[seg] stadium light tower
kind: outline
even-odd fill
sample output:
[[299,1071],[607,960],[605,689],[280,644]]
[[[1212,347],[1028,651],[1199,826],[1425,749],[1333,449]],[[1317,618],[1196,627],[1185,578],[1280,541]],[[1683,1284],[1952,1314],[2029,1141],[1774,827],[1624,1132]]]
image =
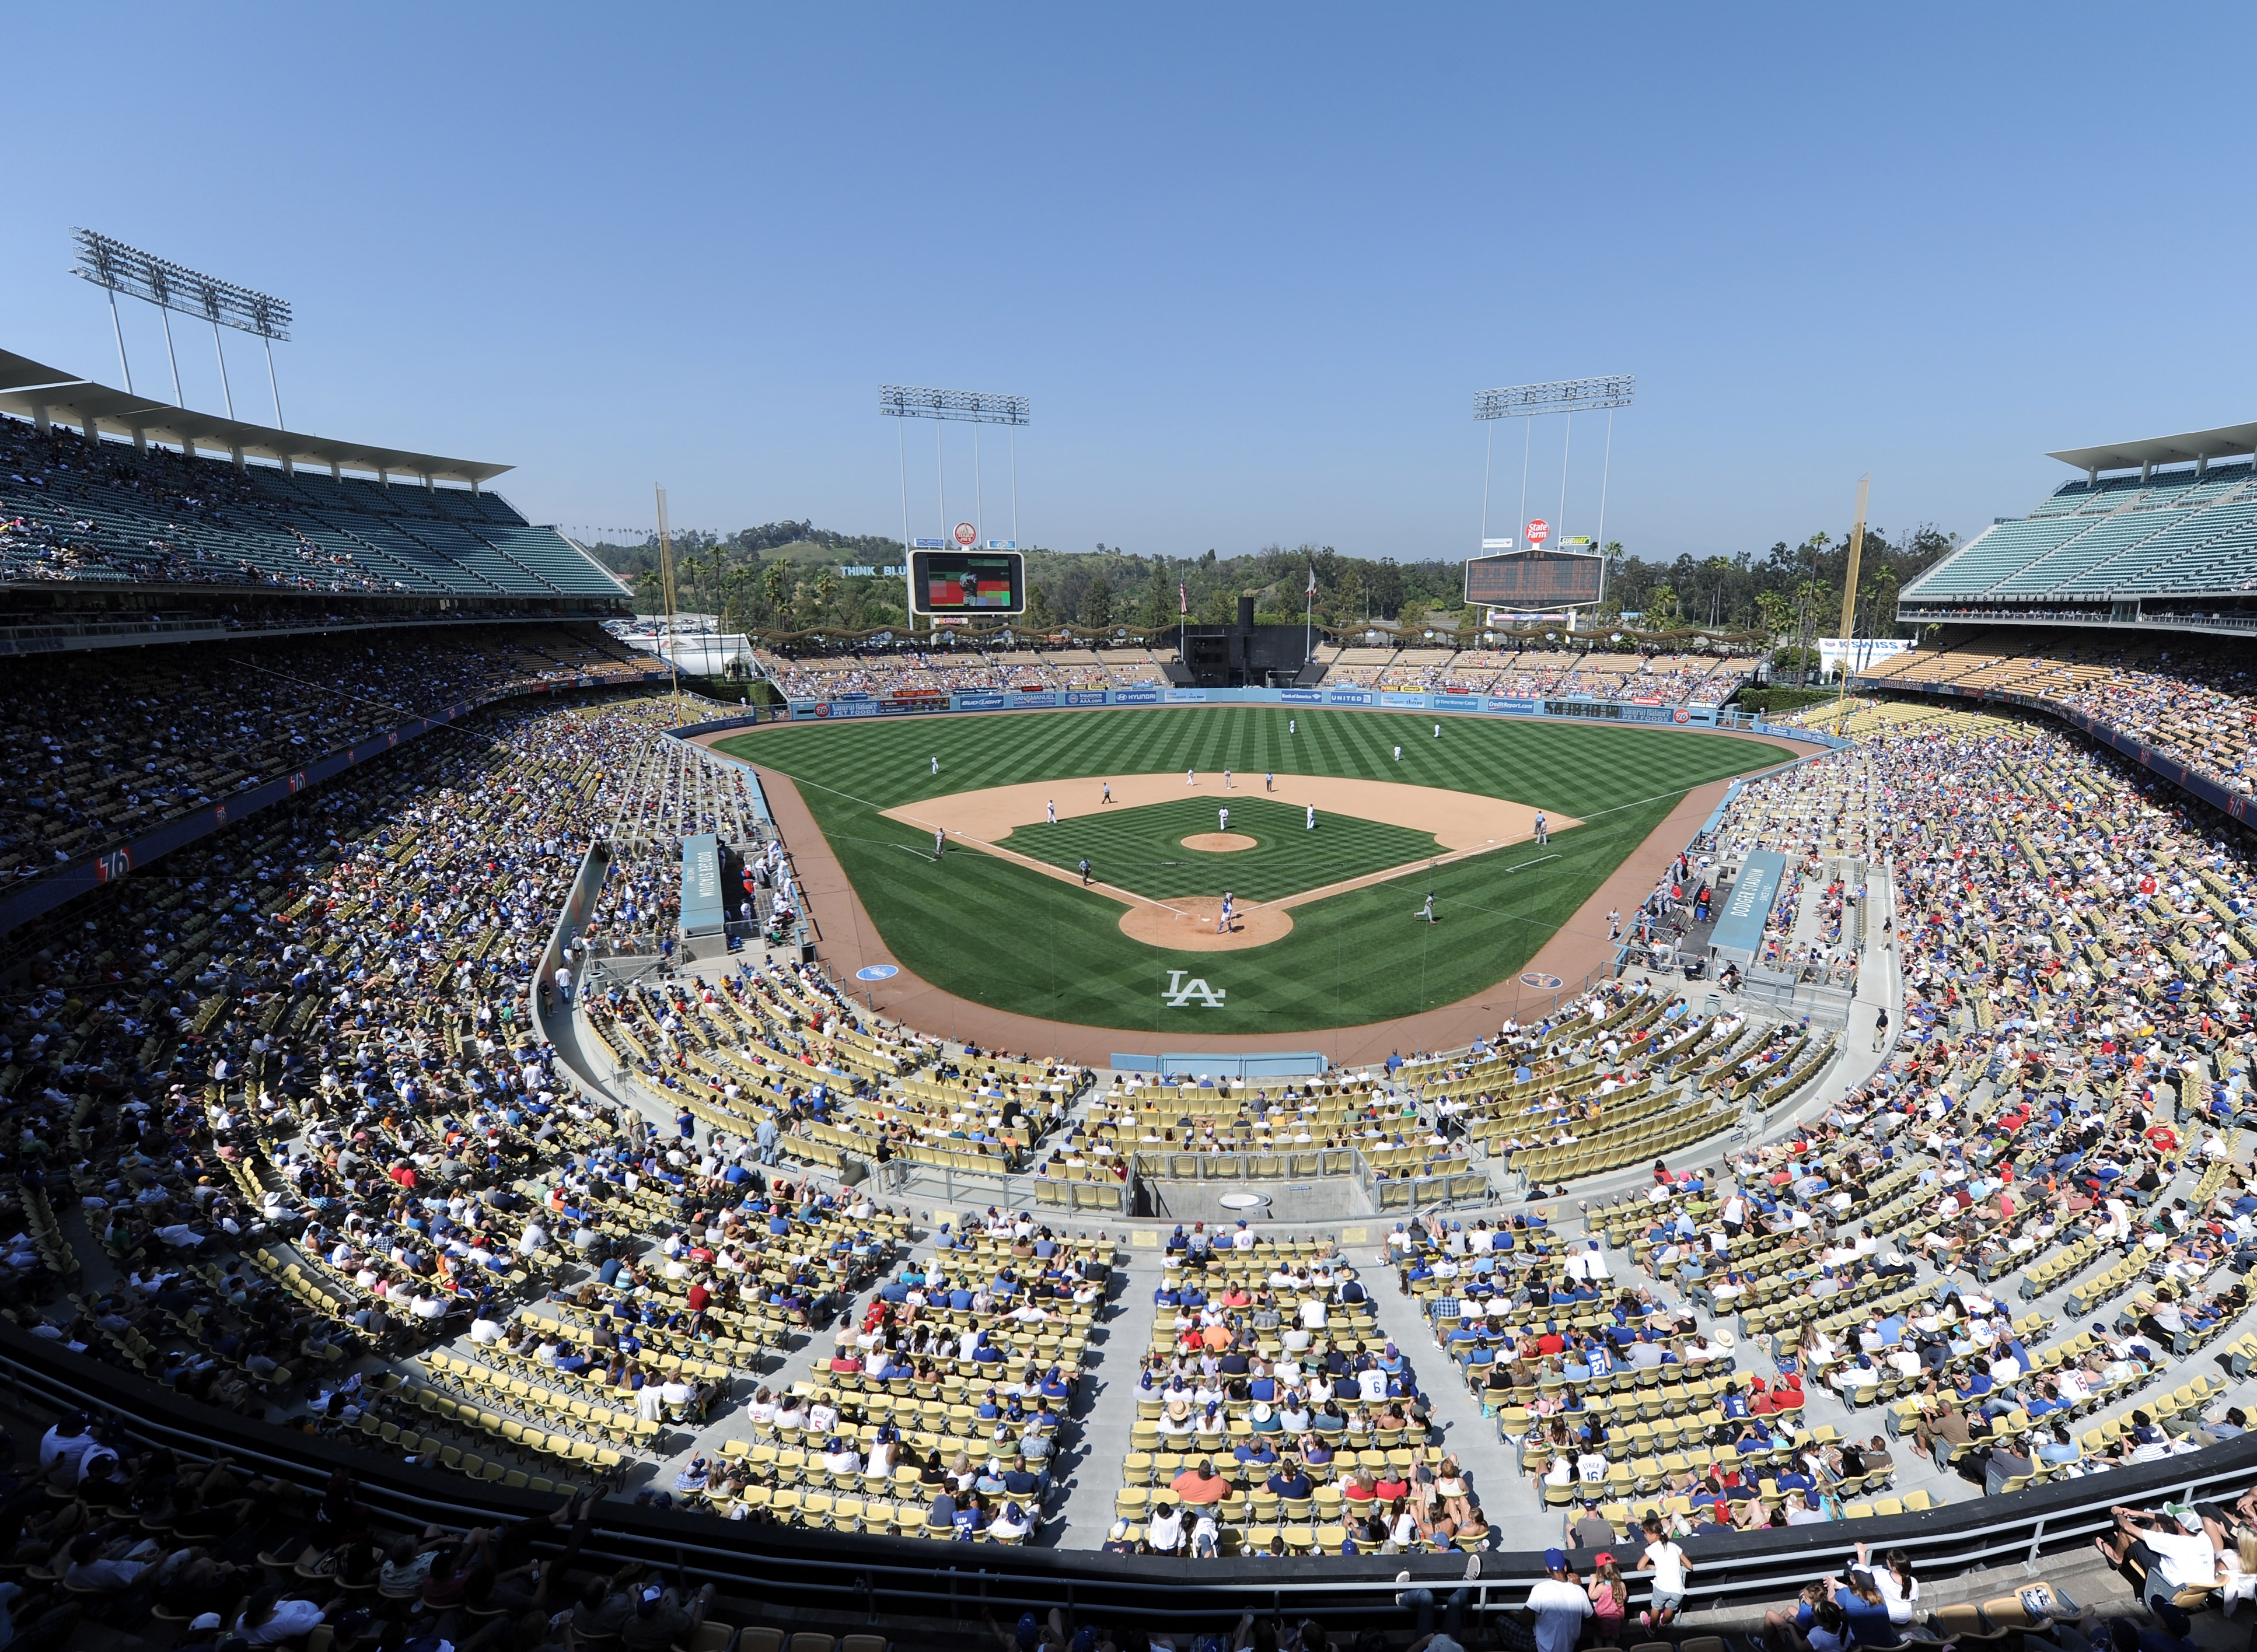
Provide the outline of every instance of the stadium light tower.
[[[941,448],[944,422],[968,422],[974,426],[975,461],[975,519],[983,508],[977,427],[985,423],[1009,427],[1013,534],[1008,547],[993,545],[992,548],[1018,549],[1018,531],[1015,462],[1015,428],[1030,423],[1029,401],[1025,396],[886,385],[881,386],[880,414],[902,420],[922,418],[936,420],[936,455],[941,536],[930,542],[929,549],[945,545],[949,533],[945,491],[945,456]],[[906,477],[905,427],[897,427],[903,523],[903,552],[906,558],[917,544],[911,540]],[[984,523],[976,523],[984,540]]]
[[78,257],[71,272],[107,291],[126,390],[133,390],[115,300],[120,291],[158,306],[163,317],[177,405],[184,406],[169,326],[169,314],[175,310],[206,320],[212,326],[229,418],[235,417],[219,330],[224,325],[260,336],[265,345],[277,429],[285,428],[272,349],[274,341],[288,342],[292,307],[280,299],[199,273],[96,232],[74,227],[72,233]]
[[[1605,409],[1609,415],[1599,519],[1598,547],[1604,554],[1603,525],[1607,484],[1610,469],[1611,432],[1614,410],[1634,405],[1635,375],[1621,375],[1496,388],[1476,393],[1474,418],[1489,423],[1489,439],[1485,447],[1482,529],[1482,548],[1511,548],[1509,544],[1491,547],[1488,533],[1489,477],[1495,420],[1522,417],[1532,421],[1525,429],[1520,522],[1526,524],[1529,456],[1534,418],[1556,413],[1567,416],[1567,442],[1564,444],[1560,518],[1564,518],[1574,412]],[[1555,535],[1562,524],[1552,524]]]

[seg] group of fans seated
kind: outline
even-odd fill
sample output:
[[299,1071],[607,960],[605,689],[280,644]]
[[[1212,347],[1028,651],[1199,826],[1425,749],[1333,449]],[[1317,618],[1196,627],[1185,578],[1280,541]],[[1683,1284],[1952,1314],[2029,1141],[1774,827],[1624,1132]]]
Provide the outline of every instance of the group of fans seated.
[[[149,648],[124,657],[90,652],[55,656],[11,683],[0,752],[18,779],[0,801],[0,876],[32,877],[257,784],[287,775],[319,757],[421,716],[523,690],[563,670],[556,657],[565,647],[597,644],[600,632],[527,628],[379,632],[341,639],[294,638],[262,645],[258,665],[247,667],[228,650],[194,646]],[[571,674],[629,674],[642,667],[617,660],[602,666],[573,666]]]

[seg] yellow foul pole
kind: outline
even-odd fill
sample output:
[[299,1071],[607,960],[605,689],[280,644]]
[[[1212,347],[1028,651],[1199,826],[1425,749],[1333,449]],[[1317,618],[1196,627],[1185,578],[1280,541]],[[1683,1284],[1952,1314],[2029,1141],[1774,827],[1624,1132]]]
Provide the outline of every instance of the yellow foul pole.
[[[1871,477],[1869,472],[1858,484],[1854,525],[1849,547],[1839,635],[1846,646],[1853,636],[1857,588]],[[1847,679],[1850,673],[1850,655],[1846,649],[1841,664],[1840,691],[1837,695],[1837,708],[1845,701]],[[1837,713],[1836,728],[1840,720]]]

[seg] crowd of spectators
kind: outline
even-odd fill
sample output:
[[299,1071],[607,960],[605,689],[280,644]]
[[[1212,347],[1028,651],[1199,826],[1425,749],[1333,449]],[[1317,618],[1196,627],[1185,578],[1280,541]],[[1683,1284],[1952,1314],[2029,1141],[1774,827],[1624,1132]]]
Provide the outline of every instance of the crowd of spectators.
[[0,753],[11,783],[0,804],[0,876],[32,877],[294,770],[344,745],[455,704],[518,694],[566,676],[625,677],[640,672],[591,630],[527,627],[502,631],[411,631],[384,636],[297,639],[262,647],[254,660],[212,645],[181,645],[115,653],[101,651],[56,655],[12,681]]
[[958,692],[1095,689],[1157,686],[1166,680],[1157,656],[1143,648],[1093,648],[1061,646],[1034,649],[987,649],[969,643],[951,648],[874,649],[831,653],[755,649],[754,657],[763,672],[788,697],[819,699],[938,695]]
[[2257,793],[2257,687],[2246,644],[2193,639],[2117,646],[2065,646],[2055,640],[2000,632],[1942,650],[1917,650],[1896,656],[1868,674],[1881,681],[1943,682],[2035,697],[2098,719],[2237,794]]

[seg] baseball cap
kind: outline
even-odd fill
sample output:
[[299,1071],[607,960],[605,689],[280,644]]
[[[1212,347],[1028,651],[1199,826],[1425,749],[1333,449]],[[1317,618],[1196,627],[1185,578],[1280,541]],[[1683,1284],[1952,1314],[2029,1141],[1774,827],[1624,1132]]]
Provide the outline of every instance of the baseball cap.
[[1557,1548],[1551,1548],[1545,1550],[1544,1560],[1546,1571],[1564,1570],[1566,1566],[1566,1557],[1563,1551]]
[[222,1627],[223,1620],[218,1613],[207,1612],[195,1618],[188,1626],[191,1630],[202,1630],[216,1629]]

